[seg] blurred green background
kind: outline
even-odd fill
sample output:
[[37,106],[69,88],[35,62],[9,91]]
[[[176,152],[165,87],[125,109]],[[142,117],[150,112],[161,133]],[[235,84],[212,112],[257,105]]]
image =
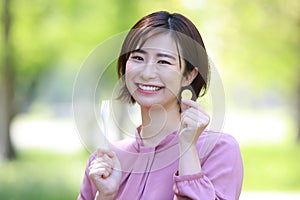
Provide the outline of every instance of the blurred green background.
[[[255,0],[251,1],[231,0],[204,1],[198,0],[172,0],[168,1],[148,0],[112,0],[108,1],[102,0],[2,0],[0,8],[1,19],[0,80],[0,199],[75,199],[78,194],[89,153],[81,142],[76,130],[72,112],[72,95],[74,82],[82,64],[93,49],[111,36],[130,29],[133,24],[143,16],[154,11],[163,10],[182,13],[195,23],[202,35],[209,54],[222,78],[226,99],[226,118],[223,131],[234,135],[240,144],[244,162],[245,174],[243,193],[255,191],[282,192],[300,193],[300,61],[299,57],[300,37],[300,4],[298,0]],[[107,71],[107,76],[115,80],[115,70]]]

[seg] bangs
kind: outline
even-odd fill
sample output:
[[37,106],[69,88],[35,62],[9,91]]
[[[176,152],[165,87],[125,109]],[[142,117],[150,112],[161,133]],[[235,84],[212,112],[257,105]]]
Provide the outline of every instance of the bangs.
[[175,37],[176,34],[172,30],[164,28],[160,28],[156,27],[157,28],[149,27],[150,28],[139,29],[135,29],[129,32],[128,43],[127,47],[126,52],[122,52],[126,55],[126,59],[128,59],[130,54],[132,52],[142,48],[148,39],[149,39],[158,35],[163,34],[170,34],[176,43],[178,54],[179,56],[179,48],[178,41],[177,37]]

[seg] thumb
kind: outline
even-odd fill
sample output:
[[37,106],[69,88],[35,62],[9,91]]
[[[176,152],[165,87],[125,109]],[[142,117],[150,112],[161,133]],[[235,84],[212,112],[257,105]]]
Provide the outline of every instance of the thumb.
[[115,155],[114,154],[113,151],[106,149],[98,148],[96,151],[96,156],[99,158],[104,156],[102,155],[106,155],[111,158]]
[[97,158],[101,158],[103,155],[103,154],[100,148],[99,147],[96,151],[96,156]]
[[183,99],[181,101],[181,111],[183,112],[189,108],[190,107],[188,103],[187,104],[187,100]]
[[113,156],[112,159],[113,159],[115,163],[115,167],[117,170],[121,170],[121,165],[119,160],[118,157],[115,152],[112,152]]

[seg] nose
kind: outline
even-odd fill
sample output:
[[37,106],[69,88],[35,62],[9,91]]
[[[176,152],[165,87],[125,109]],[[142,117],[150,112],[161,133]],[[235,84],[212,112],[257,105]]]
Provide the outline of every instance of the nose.
[[141,75],[144,80],[154,79],[157,75],[157,70],[155,64],[151,63],[149,63],[145,64],[145,65],[141,72]]

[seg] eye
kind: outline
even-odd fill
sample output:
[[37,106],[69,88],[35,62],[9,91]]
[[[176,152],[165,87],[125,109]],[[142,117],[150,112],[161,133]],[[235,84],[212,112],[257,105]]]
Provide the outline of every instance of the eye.
[[165,64],[170,65],[172,64],[168,61],[164,60],[161,60],[157,62],[160,64]]
[[129,58],[136,61],[140,61],[138,62],[143,61],[144,61],[144,58],[140,56],[134,55],[136,56],[132,56]]
[[138,56],[133,56],[132,58],[136,60],[142,61],[144,59],[142,57]]

